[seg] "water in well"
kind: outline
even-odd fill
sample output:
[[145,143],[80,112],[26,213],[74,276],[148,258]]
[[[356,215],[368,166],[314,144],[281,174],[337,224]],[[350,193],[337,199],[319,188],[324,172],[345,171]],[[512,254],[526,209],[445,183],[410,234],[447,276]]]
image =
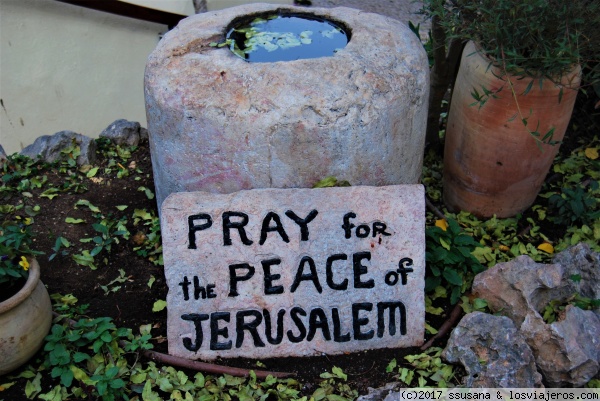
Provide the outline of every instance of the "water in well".
[[227,38],[230,49],[238,56],[250,62],[264,62],[285,61],[332,56],[337,51],[345,47],[349,40],[349,36],[341,26],[330,21],[313,16],[285,15],[274,15],[264,18],[256,18],[251,22],[232,27],[227,34]]

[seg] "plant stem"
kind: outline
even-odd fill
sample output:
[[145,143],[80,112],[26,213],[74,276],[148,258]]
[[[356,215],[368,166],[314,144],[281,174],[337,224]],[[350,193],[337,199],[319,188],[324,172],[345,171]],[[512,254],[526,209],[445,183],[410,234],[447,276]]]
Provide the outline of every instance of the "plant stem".
[[458,319],[461,315],[462,309],[461,307],[462,301],[459,301],[454,307],[449,317],[442,325],[436,334],[432,337],[424,344],[420,348],[421,351],[424,351],[431,347],[435,341],[446,335],[452,328],[455,324]]

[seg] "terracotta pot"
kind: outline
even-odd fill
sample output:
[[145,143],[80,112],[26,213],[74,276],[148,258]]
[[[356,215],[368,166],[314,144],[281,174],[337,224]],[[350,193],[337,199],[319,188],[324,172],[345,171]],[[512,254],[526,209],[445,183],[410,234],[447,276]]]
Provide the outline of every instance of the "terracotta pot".
[[[553,140],[561,141],[570,120],[580,81],[580,70],[579,65],[561,80],[561,85],[544,78],[542,90],[538,79],[534,80],[529,92],[525,94],[532,79],[510,77],[518,101],[514,99],[508,80],[499,78],[503,74],[498,68],[490,67],[490,60],[477,51],[473,43],[469,42],[464,50],[451,102],[446,133],[444,160],[444,202],[450,211],[464,210],[481,217],[506,217],[513,216],[527,209],[535,200],[553,160],[559,149],[559,145],[538,145],[519,117],[517,103],[528,122],[529,129],[544,134],[554,127]],[[481,107],[474,105],[473,90],[483,93],[482,87],[494,91],[502,88],[495,98],[491,98]],[[563,90],[562,98],[559,103],[559,94],[562,86]]]
[[35,259],[29,259],[30,266],[29,271],[29,276],[24,286],[17,294],[5,301],[0,303],[0,376],[9,372],[22,365],[38,351],[43,343],[44,337],[48,334],[52,321],[52,310],[50,298],[46,289],[40,279],[40,267]]

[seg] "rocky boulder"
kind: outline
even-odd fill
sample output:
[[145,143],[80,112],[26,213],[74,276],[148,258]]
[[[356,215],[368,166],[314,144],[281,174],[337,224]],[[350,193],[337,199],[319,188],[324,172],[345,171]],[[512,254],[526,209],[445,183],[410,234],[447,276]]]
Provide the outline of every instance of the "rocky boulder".
[[96,142],[92,139],[86,136],[67,130],[58,132],[52,135],[45,135],[37,138],[32,145],[27,146],[19,153],[34,159],[39,157],[46,162],[50,163],[60,159],[62,151],[74,144],[78,145],[80,149],[80,154],[77,158],[77,165],[93,164],[96,158]]
[[[578,293],[585,297],[596,299],[600,299],[600,253],[592,252],[588,244],[579,244],[568,249],[556,255],[553,262],[563,267],[563,281],[565,281]],[[595,311],[600,314],[600,309]]]
[[600,298],[600,254],[591,251],[588,245],[580,244],[557,255],[552,264],[543,264],[537,263],[527,256],[521,256],[509,262],[500,264],[476,276],[473,285],[473,292],[487,300],[490,308],[512,319],[531,348],[535,356],[537,365],[547,381],[552,387],[569,386],[581,386],[594,377],[600,370],[600,323],[598,311],[584,310],[568,305],[559,315],[557,321],[547,325],[542,316],[543,312],[549,302],[555,300],[567,302],[576,293],[592,299]]
[[470,388],[529,388],[541,386],[541,376],[536,369],[534,355],[512,321],[506,317],[492,315],[479,312],[466,314],[453,331],[447,345],[442,354],[443,358],[452,363],[461,363],[467,371],[467,375],[463,384]]
[[115,145],[137,146],[142,138],[147,137],[147,130],[141,128],[140,123],[126,120],[124,119],[120,119],[115,121],[111,124],[100,134],[100,138],[109,138]]
[[400,383],[396,382],[391,382],[393,383],[388,383],[382,387],[374,389],[375,388],[368,388],[368,393],[365,395],[359,396],[356,401],[393,401],[399,399],[399,395],[398,391],[393,391],[398,387],[400,387]]

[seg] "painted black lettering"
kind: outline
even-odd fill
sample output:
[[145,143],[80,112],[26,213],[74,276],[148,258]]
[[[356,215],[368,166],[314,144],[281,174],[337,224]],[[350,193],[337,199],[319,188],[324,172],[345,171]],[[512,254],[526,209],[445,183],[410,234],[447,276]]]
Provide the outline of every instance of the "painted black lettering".
[[[322,288],[319,281],[315,264],[314,260],[308,256],[304,256],[301,260],[293,283],[290,290],[292,293],[296,291],[301,281],[312,281],[315,287],[319,293],[322,293]],[[311,272],[303,275],[304,265],[308,263]]]
[[199,280],[200,279],[196,276],[193,277],[194,289],[194,296],[195,300],[198,300],[201,295],[202,299],[206,299],[206,290],[204,286],[200,286]]
[[369,236],[370,232],[370,228],[368,225],[360,224],[356,229],[356,236],[359,238],[365,238]]
[[[247,263],[240,264],[234,264],[229,266],[229,275],[230,279],[229,281],[230,287],[230,291],[228,295],[230,297],[238,296],[239,294],[237,288],[237,282],[242,281],[249,280],[253,276],[255,272],[255,268]],[[237,269],[245,269],[249,271],[243,276],[237,276]]]
[[356,214],[352,212],[348,212],[350,213],[346,213],[343,217],[343,223],[342,227],[345,233],[345,238],[347,239],[351,238],[352,232],[352,228],[356,227],[355,226],[354,224],[350,223],[350,219],[355,218]]
[[215,287],[215,284],[209,284],[206,286],[207,294],[207,298],[216,298],[217,295],[216,295],[214,291]]
[[320,329],[325,340],[330,341],[331,339],[330,331],[329,326],[325,312],[320,308],[316,308],[311,310],[309,318],[309,329],[308,334],[306,338],[307,341],[311,341],[314,337],[317,329]]
[[287,331],[287,335],[290,342],[294,343],[298,343],[305,339],[306,334],[306,330],[305,326],[303,322],[299,316],[306,316],[307,314],[301,307],[295,307],[290,311],[290,315],[292,320],[298,329],[299,334],[295,336],[291,329]]
[[349,332],[343,335],[340,334],[341,326],[340,319],[338,309],[333,307],[332,311],[332,315],[333,327],[334,336],[333,337],[335,342],[346,342],[350,341],[351,337]]
[[232,342],[231,340],[224,342],[218,342],[219,335],[227,339],[229,336],[228,329],[227,327],[219,328],[219,320],[223,320],[228,323],[230,322],[230,312],[216,312],[211,314],[210,319],[211,338],[210,343],[210,350],[227,350],[232,348]]
[[[244,339],[244,332],[247,330],[253,338],[254,346],[257,347],[264,347],[265,345],[258,333],[257,327],[259,326],[262,321],[262,315],[259,311],[253,310],[246,310],[237,312],[236,317],[236,348],[240,348],[242,346]],[[255,317],[252,321],[248,322],[244,322],[246,317]]]
[[361,281],[361,276],[368,272],[368,268],[361,263],[363,259],[370,260],[371,258],[371,252],[366,251],[353,254],[353,262],[354,284],[354,288],[373,288],[375,284],[373,278],[366,281]]
[[369,340],[374,337],[375,331],[371,330],[365,333],[361,331],[361,327],[367,325],[369,321],[368,317],[360,317],[360,311],[371,311],[373,306],[372,303],[357,303],[352,305],[352,310],[353,332],[355,340]]
[[399,268],[397,269],[400,274],[402,278],[402,285],[406,285],[407,283],[408,273],[413,272],[413,268],[406,267],[411,265],[412,267],[413,263],[412,259],[408,258],[402,258],[399,263]]
[[328,285],[331,289],[338,290],[346,290],[348,286],[348,278],[344,279],[341,283],[335,283],[333,280],[333,273],[332,266],[334,261],[341,260],[347,260],[347,254],[335,254],[328,257],[326,263],[326,281]]
[[[195,233],[202,230],[206,229],[212,226],[212,219],[209,214],[201,213],[202,214],[192,215],[188,217],[188,238],[189,242],[188,249],[197,249],[196,242]],[[195,224],[195,220],[204,220],[205,222],[201,224],[197,225]]]
[[379,234],[383,235],[384,236],[391,236],[392,234],[385,231],[387,227],[386,223],[380,222],[374,222],[373,225],[373,237],[375,237]]
[[400,335],[406,335],[406,311],[405,306],[402,302],[398,301],[396,302],[377,302],[377,336],[381,338],[385,332],[385,320],[384,313],[387,308],[389,311],[389,334],[392,336],[396,334],[396,317],[395,310],[398,309],[400,316]]
[[296,224],[300,225],[301,241],[308,241],[309,237],[309,233],[308,224],[317,216],[318,212],[316,209],[313,209],[303,220],[298,216],[291,210],[285,212],[286,216],[293,220]]
[[201,322],[209,319],[209,314],[183,314],[181,316],[182,320],[191,321],[194,323],[195,329],[195,342],[192,343],[191,339],[187,337],[183,338],[183,344],[186,349],[193,352],[197,352],[202,345],[203,341],[203,332]]
[[[254,242],[248,238],[245,231],[244,227],[248,224],[249,218],[247,214],[241,212],[229,211],[223,213],[222,217],[223,227],[223,236],[224,246],[228,246],[232,245],[231,234],[231,229],[237,229],[241,240],[244,245],[250,245]],[[242,218],[240,221],[231,221],[232,217]]]
[[189,286],[191,283],[186,275],[184,278],[183,282],[180,282],[179,285],[182,286],[184,300],[187,301],[189,300]]
[[[266,242],[267,234],[269,232],[277,231],[282,239],[285,243],[289,243],[289,237],[285,231],[280,219],[279,215],[274,212],[269,212],[265,217],[262,224],[260,237],[259,244],[262,245]],[[271,226],[271,221],[275,222],[275,226]]]
[[[209,284],[205,287],[200,285],[200,282],[198,276],[193,276],[194,295],[194,299],[197,300],[201,298],[203,299],[210,298],[214,298],[217,296],[214,292],[215,284]],[[189,280],[187,284],[186,283],[187,277],[185,277],[184,282],[179,284],[181,285],[186,284],[186,288],[189,284]],[[184,292],[187,292],[187,289],[184,288]]]
[[281,263],[281,259],[277,258],[270,259],[261,261],[264,273],[264,291],[265,295],[269,295],[280,294],[284,293],[284,289],[282,285],[273,286],[273,281],[277,280],[281,278],[281,274],[272,274],[270,269],[272,265],[278,265]]
[[274,339],[272,336],[272,326],[270,313],[267,309],[263,309],[263,315],[265,323],[265,335],[268,342],[273,345],[277,345],[281,343],[284,334],[283,331],[283,318],[286,312],[284,309],[280,309],[277,315],[276,332],[276,336]]

